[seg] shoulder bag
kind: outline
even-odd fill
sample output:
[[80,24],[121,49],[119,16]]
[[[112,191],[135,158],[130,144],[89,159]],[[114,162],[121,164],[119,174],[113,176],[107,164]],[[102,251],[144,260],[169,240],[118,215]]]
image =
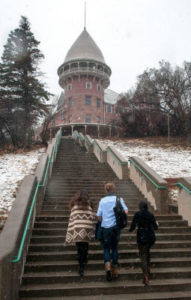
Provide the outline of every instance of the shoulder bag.
[[119,229],[122,229],[127,226],[127,215],[124,210],[121,204],[120,199],[119,197],[116,197],[116,206],[113,208],[116,219],[116,223]]

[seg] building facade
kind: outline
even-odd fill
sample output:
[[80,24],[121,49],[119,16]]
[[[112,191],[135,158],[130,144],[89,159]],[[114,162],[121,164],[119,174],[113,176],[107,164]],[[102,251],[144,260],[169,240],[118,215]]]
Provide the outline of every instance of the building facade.
[[112,121],[118,118],[115,107],[119,95],[114,91],[107,89],[110,83],[111,69],[106,63],[103,54],[85,28],[69,50],[62,65],[58,68],[59,84],[64,90],[59,99],[56,112],[52,122],[52,127],[56,127],[71,128],[72,131],[80,127],[84,128],[86,134],[88,128],[96,127],[98,136],[100,132],[100,128],[108,127],[111,134],[111,126],[109,127]]

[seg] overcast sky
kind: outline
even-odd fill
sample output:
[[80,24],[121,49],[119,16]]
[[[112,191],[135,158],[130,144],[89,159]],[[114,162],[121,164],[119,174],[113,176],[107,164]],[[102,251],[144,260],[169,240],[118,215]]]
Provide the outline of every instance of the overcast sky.
[[[159,61],[163,59],[168,61],[175,65],[180,65],[185,61],[191,61],[191,0],[87,0],[87,19],[86,24],[87,30],[101,50],[104,56],[106,62],[112,70],[111,81],[110,88],[120,93],[126,91],[135,85],[137,76],[143,72],[146,68],[157,67]],[[26,16],[31,24],[31,29],[35,36],[41,43],[39,47],[45,56],[45,60],[41,65],[41,69],[45,74],[44,80],[47,84],[49,91],[55,94],[59,94],[62,90],[58,84],[57,68],[62,64],[69,49],[80,34],[84,27],[84,0],[0,0],[0,56],[2,56],[3,46],[7,40],[8,34],[18,26],[21,14]]]

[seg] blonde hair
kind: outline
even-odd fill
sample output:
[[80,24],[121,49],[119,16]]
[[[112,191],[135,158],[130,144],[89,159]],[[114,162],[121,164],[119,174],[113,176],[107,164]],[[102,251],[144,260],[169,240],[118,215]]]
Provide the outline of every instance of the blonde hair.
[[111,182],[112,183],[109,182],[104,185],[104,189],[105,193],[115,193],[116,192],[116,188],[115,184]]

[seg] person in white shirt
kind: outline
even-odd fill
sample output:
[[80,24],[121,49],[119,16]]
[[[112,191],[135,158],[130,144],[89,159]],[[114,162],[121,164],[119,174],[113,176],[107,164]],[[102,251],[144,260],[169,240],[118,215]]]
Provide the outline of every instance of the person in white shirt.
[[[117,200],[116,192],[116,188],[114,183],[106,183],[104,187],[105,192],[106,196],[100,200],[98,209],[97,214],[98,219],[101,223],[101,227],[103,228],[103,239],[102,243],[104,250],[104,259],[106,275],[106,280],[111,281],[113,277],[118,278],[118,244],[120,237],[120,230],[116,224],[116,219],[113,208],[116,206],[116,198]],[[121,197],[120,200],[121,204],[127,215],[128,209],[124,202],[124,201]],[[110,264],[112,260],[112,265]]]

